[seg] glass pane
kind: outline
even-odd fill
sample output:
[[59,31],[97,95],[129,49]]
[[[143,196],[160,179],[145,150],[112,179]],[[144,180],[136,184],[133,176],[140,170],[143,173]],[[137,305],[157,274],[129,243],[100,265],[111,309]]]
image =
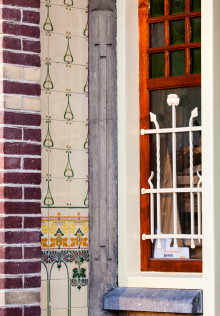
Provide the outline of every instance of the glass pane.
[[151,17],[156,17],[163,16],[164,14],[164,0],[151,0],[150,5],[150,9]]
[[150,76],[151,78],[164,77],[165,73],[165,64],[164,53],[155,53],[150,55]]
[[192,18],[191,21],[191,42],[201,42],[201,17],[197,18]]
[[201,0],[192,0],[191,3],[191,11],[193,12],[197,11],[201,11]]
[[170,41],[171,45],[174,45],[181,44],[185,43],[185,20],[178,20],[176,21],[171,21],[170,24]]
[[150,46],[153,47],[159,47],[164,46],[164,23],[152,23],[154,24],[150,24]]
[[[199,116],[194,119],[194,126],[201,125],[201,87],[189,87],[187,88],[182,88],[152,91],[150,95],[150,111],[156,115],[160,128],[167,128],[172,126],[172,108],[167,105],[167,94],[177,94],[180,98],[180,103],[176,108],[177,126],[189,126],[189,122],[192,110],[197,106],[198,108]],[[157,248],[157,241],[154,242],[152,253],[153,258],[171,258],[169,259],[183,258],[200,259],[202,256],[202,243],[195,239],[195,249],[191,249],[191,241],[184,239],[178,239],[178,244],[179,248],[173,248],[173,239],[162,239],[162,248]],[[176,133],[177,188],[190,188],[190,183],[189,133]],[[160,188],[172,188],[172,161],[173,157],[172,152],[172,134],[160,134],[160,159],[161,175]],[[177,233],[191,234],[191,214],[190,193],[177,193]],[[160,201],[160,210],[161,230],[162,234],[171,234],[174,232],[173,211],[173,197],[172,193],[161,194]],[[201,132],[194,132],[193,137],[194,185],[196,187],[198,182],[197,169],[201,174]],[[150,139],[151,143],[151,169],[154,173],[153,183],[155,188],[157,184],[156,142],[156,136],[152,135]],[[199,224],[198,215],[198,203],[197,194],[194,194],[194,210],[195,232],[197,235],[199,225],[202,226],[202,219]],[[157,230],[157,202],[155,194],[154,205],[154,217],[155,233]],[[151,128],[155,128],[153,124],[151,122]]]
[[174,14],[184,13],[185,11],[185,0],[171,0],[171,12],[169,13]]
[[194,48],[196,49],[191,49],[191,73],[194,74],[200,74],[201,72],[201,48]]
[[170,94],[177,94],[180,98],[180,104],[177,106],[176,111],[177,116],[176,121],[177,127],[184,127],[189,126],[189,120],[192,110],[197,106],[199,111],[199,117],[193,122],[197,125],[201,125],[201,87],[188,87],[184,88],[169,89],[163,90],[151,91],[150,98],[150,111],[157,115],[157,119],[160,126],[160,128],[165,128],[172,127],[172,109],[167,104],[167,96]]
[[171,72],[171,76],[174,76],[185,75],[185,50],[181,50],[179,51],[174,51],[170,52]]

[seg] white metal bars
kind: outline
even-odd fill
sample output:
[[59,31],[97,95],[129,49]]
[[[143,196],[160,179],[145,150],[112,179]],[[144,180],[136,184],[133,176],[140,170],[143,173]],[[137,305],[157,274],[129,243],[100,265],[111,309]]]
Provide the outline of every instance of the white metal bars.
[[[152,134],[156,134],[156,155],[157,177],[157,187],[155,190],[152,181],[154,174],[152,170],[151,175],[148,180],[150,187],[150,189],[141,188],[141,194],[150,194],[151,233],[150,235],[144,234],[142,236],[142,240],[151,239],[152,243],[156,238],[158,241],[158,247],[161,247],[161,238],[172,238],[174,241],[174,248],[178,247],[177,239],[191,239],[191,248],[195,248],[194,240],[196,239],[200,242],[202,238],[201,227],[201,196],[202,190],[201,186],[202,178],[197,169],[198,182],[197,187],[194,187],[194,176],[193,153],[193,132],[202,130],[201,126],[193,127],[193,121],[198,115],[198,109],[196,108],[192,111],[188,127],[176,127],[176,108],[179,104],[179,99],[177,95],[173,94],[168,95],[167,102],[169,106],[172,106],[172,128],[166,128],[160,129],[156,115],[150,112],[150,120],[155,124],[155,129],[148,130],[142,129],[141,131],[141,135]],[[180,133],[187,132],[189,133],[189,145],[190,177],[190,184],[189,188],[177,188],[176,156],[176,133]],[[160,175],[161,171],[160,166],[160,134],[172,133],[172,168],[173,188],[160,188]],[[191,225],[191,234],[178,234],[177,227],[177,215],[178,210],[177,203],[177,193],[190,193],[190,203]],[[164,193],[173,193],[173,234],[161,234],[161,225],[160,194]],[[198,234],[195,234],[194,207],[194,194],[197,194],[198,230]],[[155,231],[154,222],[154,194],[157,194],[157,226]]]

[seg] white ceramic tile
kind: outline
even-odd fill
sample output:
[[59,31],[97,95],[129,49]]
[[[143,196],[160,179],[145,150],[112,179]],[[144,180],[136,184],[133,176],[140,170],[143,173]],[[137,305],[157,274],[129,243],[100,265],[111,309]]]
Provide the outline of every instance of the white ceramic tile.
[[48,177],[49,171],[49,153],[47,149],[46,148],[42,148],[42,162],[43,160],[42,167],[42,177]]
[[69,147],[70,145],[71,149],[85,150],[87,149],[84,147],[87,137],[88,133],[88,126],[84,123],[78,122],[74,122],[70,125],[69,126]]
[[[41,46],[43,49],[41,51],[40,56],[41,60],[46,60],[46,58],[49,58],[49,44],[50,36],[45,32],[41,32],[40,37]],[[42,16],[41,19],[42,21]]]
[[71,307],[83,307],[87,306],[88,302],[88,297],[87,299],[88,293],[87,294],[88,289],[87,286],[83,286],[79,291],[76,287],[71,287]]
[[[43,31],[43,26],[46,20],[47,14],[47,10],[45,1],[44,4],[42,1],[40,8],[40,30]],[[42,46],[43,48],[45,47],[43,46]]]
[[66,151],[68,144],[68,126],[65,121],[53,121],[52,119],[50,126],[51,137],[52,137],[54,144],[54,148],[57,149],[65,149]]
[[69,206],[67,205],[68,201],[68,181],[67,183],[66,179],[60,179],[52,178],[51,185],[51,190],[52,194],[54,197],[54,206],[58,207],[65,206]]
[[54,264],[56,265],[53,265],[51,276],[51,280],[64,280],[68,279],[68,272],[69,274],[68,268],[68,264],[67,262],[67,267],[62,261],[60,269],[57,267],[57,263]]
[[66,150],[52,150],[50,154],[50,170],[52,177],[59,178],[64,178],[64,173],[67,163],[67,155]]
[[66,34],[51,34],[49,44],[50,57],[52,61],[58,62],[60,63],[64,63],[64,56],[66,52],[67,44]]
[[68,26],[69,12],[65,6],[62,6],[52,5],[50,11],[51,21],[53,25],[54,29],[53,32],[55,33],[66,34],[66,33],[68,30]]
[[85,308],[75,308],[71,310],[72,314],[72,315],[77,316],[87,316],[89,315],[88,311],[88,307],[83,307]]
[[48,315],[47,310],[43,309],[41,309],[41,316],[47,316]]
[[84,180],[74,179],[70,182],[68,182],[69,186],[69,198],[68,200],[72,207],[83,207],[84,205],[84,201],[87,194],[88,185],[86,181]]
[[87,9],[88,7],[88,0],[74,0],[74,5],[75,7]]
[[74,178],[87,178],[88,176],[88,155],[85,151],[81,151],[73,150],[70,155],[70,159],[71,165],[74,171]]
[[58,308],[64,308],[64,309],[68,307],[68,281],[66,280],[51,280],[51,309]]
[[[53,92],[53,90],[49,96],[49,113],[52,119],[61,120],[65,120],[64,118],[64,114],[66,110],[68,101],[66,94],[66,92]],[[69,100],[71,108],[73,115],[74,116],[73,121],[87,121],[88,119],[88,97],[84,94],[79,94],[71,93]]]
[[68,70],[65,64],[57,63],[52,62],[51,65],[50,69],[50,73],[53,84],[53,90],[56,91],[66,91],[66,90],[68,87]]
[[71,32],[71,35],[85,36],[83,34],[85,28],[86,28],[88,16],[85,10],[81,10],[79,9],[73,8],[70,12],[69,26],[68,31]]
[[77,64],[87,65],[88,63],[88,42],[86,38],[72,36],[70,40],[70,47],[72,54],[74,58],[74,63]]
[[69,69],[68,76],[68,87],[71,91],[72,92],[80,93],[84,93],[84,88],[86,84],[88,75],[88,70],[86,66],[74,65],[72,65],[71,68],[67,68]]
[[47,281],[41,281],[41,309],[47,309]]
[[[68,309],[52,309],[51,312],[51,316],[68,316]],[[72,314],[70,315],[74,316],[76,315]]]
[[41,93],[41,115],[43,119],[45,119],[48,117],[49,111],[48,113],[49,109],[48,107],[49,105],[49,93],[48,95],[47,91],[42,90]]

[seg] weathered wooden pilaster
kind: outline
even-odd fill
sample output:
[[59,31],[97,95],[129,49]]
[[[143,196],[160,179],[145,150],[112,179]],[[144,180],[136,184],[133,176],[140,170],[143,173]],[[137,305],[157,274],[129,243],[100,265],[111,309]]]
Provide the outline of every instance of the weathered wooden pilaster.
[[104,294],[117,286],[117,104],[116,89],[117,85],[116,78],[116,0],[90,0],[89,3],[89,184],[90,250],[89,304],[90,306],[90,316],[117,315],[113,312],[107,312],[103,310],[102,299]]

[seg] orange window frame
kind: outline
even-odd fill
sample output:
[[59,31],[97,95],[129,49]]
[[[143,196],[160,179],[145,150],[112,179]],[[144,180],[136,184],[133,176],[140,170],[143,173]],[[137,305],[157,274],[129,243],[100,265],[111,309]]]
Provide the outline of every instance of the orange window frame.
[[[201,11],[195,12],[190,12],[190,0],[185,0],[185,13],[174,15],[169,15],[169,0],[164,0],[164,17],[150,17],[150,0],[139,0],[139,82],[140,104],[140,129],[148,129],[150,126],[149,122],[150,100],[150,91],[153,90],[197,86],[201,86],[201,74],[190,74],[190,49],[201,47],[201,43],[190,43],[190,17],[201,17]],[[150,240],[143,241],[141,237],[143,233],[150,234],[150,198],[148,193],[144,195],[140,194],[140,232],[141,254],[141,271],[148,271],[175,272],[202,272],[202,260],[198,259],[156,259],[152,258],[152,245]],[[140,136],[140,188],[149,188],[148,179],[150,176],[150,142],[149,135]],[[170,75],[169,52],[173,50],[178,50],[184,48],[186,52],[185,75],[172,77]],[[185,43],[178,45],[169,45],[169,20],[185,19]],[[165,74],[164,78],[150,78],[150,69],[149,53],[165,52]],[[150,28],[149,23],[155,23],[158,22],[164,22],[165,26],[164,47],[150,48]]]

